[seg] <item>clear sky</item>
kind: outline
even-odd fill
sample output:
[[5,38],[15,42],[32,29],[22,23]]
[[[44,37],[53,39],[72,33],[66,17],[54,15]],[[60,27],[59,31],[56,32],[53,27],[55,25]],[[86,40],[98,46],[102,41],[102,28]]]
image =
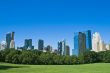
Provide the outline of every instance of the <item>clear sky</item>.
[[33,43],[37,48],[37,42],[39,38],[45,40],[45,45],[47,45],[49,44],[53,46],[53,48],[57,48],[57,42],[63,39],[66,39],[68,45],[73,49],[73,42],[74,32],[83,31],[85,31],[89,29],[94,33],[95,31],[100,32],[101,35],[103,39],[106,43],[109,43],[110,41],[110,1],[108,0],[0,0],[0,41],[5,40],[5,34],[8,32],[15,31],[15,41],[17,46],[22,46],[24,43],[24,39],[27,38],[31,38],[33,39]]

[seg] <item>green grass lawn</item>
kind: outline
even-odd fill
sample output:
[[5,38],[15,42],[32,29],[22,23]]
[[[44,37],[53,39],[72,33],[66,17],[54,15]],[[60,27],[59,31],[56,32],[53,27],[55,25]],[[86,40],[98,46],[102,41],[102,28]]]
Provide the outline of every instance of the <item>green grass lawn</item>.
[[110,63],[104,64],[106,63],[98,64],[92,64],[78,65],[18,65],[14,64],[0,63],[0,73],[110,73]]

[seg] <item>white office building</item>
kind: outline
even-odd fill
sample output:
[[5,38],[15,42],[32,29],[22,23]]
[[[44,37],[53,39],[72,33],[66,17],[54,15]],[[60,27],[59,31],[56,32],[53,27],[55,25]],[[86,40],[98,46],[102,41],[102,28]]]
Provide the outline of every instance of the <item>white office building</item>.
[[101,38],[100,34],[97,32],[96,31],[93,35],[92,42],[92,51],[98,52],[102,51],[106,51],[106,46],[104,42]]
[[6,49],[6,41],[2,41],[0,45],[0,50],[2,50]]
[[106,50],[110,50],[110,44],[107,44],[106,46]]

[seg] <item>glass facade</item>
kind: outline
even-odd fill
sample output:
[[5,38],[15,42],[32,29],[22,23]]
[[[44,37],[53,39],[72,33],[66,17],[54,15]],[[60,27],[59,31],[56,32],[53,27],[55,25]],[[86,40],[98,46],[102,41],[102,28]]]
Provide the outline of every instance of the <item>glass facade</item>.
[[58,51],[60,55],[66,55],[66,44],[65,40],[63,41],[58,42]]
[[61,56],[62,54],[62,42],[58,42],[58,52]]
[[10,48],[10,44],[12,37],[11,38],[11,33],[7,33],[9,34],[6,34],[6,41],[7,47],[5,47],[9,49]]
[[79,53],[80,55],[84,53],[86,48],[86,35],[84,33],[80,32],[79,33],[78,39],[79,37],[78,41],[80,42],[78,43],[79,49]]
[[44,47],[44,41],[40,39],[38,42],[38,50],[43,51]]
[[74,56],[75,55],[77,56],[81,54],[82,54],[87,50],[91,50],[92,48],[92,43],[91,39],[92,41],[91,36],[91,31],[89,30],[85,32],[78,32],[74,34],[74,48],[72,52]]
[[74,48],[72,52],[74,53],[72,54],[78,56],[79,54],[79,36],[78,38],[79,34],[80,33],[75,33],[74,36]]
[[92,44],[91,31],[89,30],[85,32],[86,36],[86,49],[88,50],[92,50]]
[[24,44],[24,49],[34,49],[34,46],[32,46],[32,39],[25,39],[25,44],[24,42],[25,46]]

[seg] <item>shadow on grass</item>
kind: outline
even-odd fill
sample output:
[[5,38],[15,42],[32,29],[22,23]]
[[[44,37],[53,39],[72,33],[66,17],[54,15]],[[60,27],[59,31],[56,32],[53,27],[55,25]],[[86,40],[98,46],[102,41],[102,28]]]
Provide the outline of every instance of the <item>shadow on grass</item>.
[[27,68],[29,66],[8,66],[0,65],[0,70],[5,70],[15,68]]

